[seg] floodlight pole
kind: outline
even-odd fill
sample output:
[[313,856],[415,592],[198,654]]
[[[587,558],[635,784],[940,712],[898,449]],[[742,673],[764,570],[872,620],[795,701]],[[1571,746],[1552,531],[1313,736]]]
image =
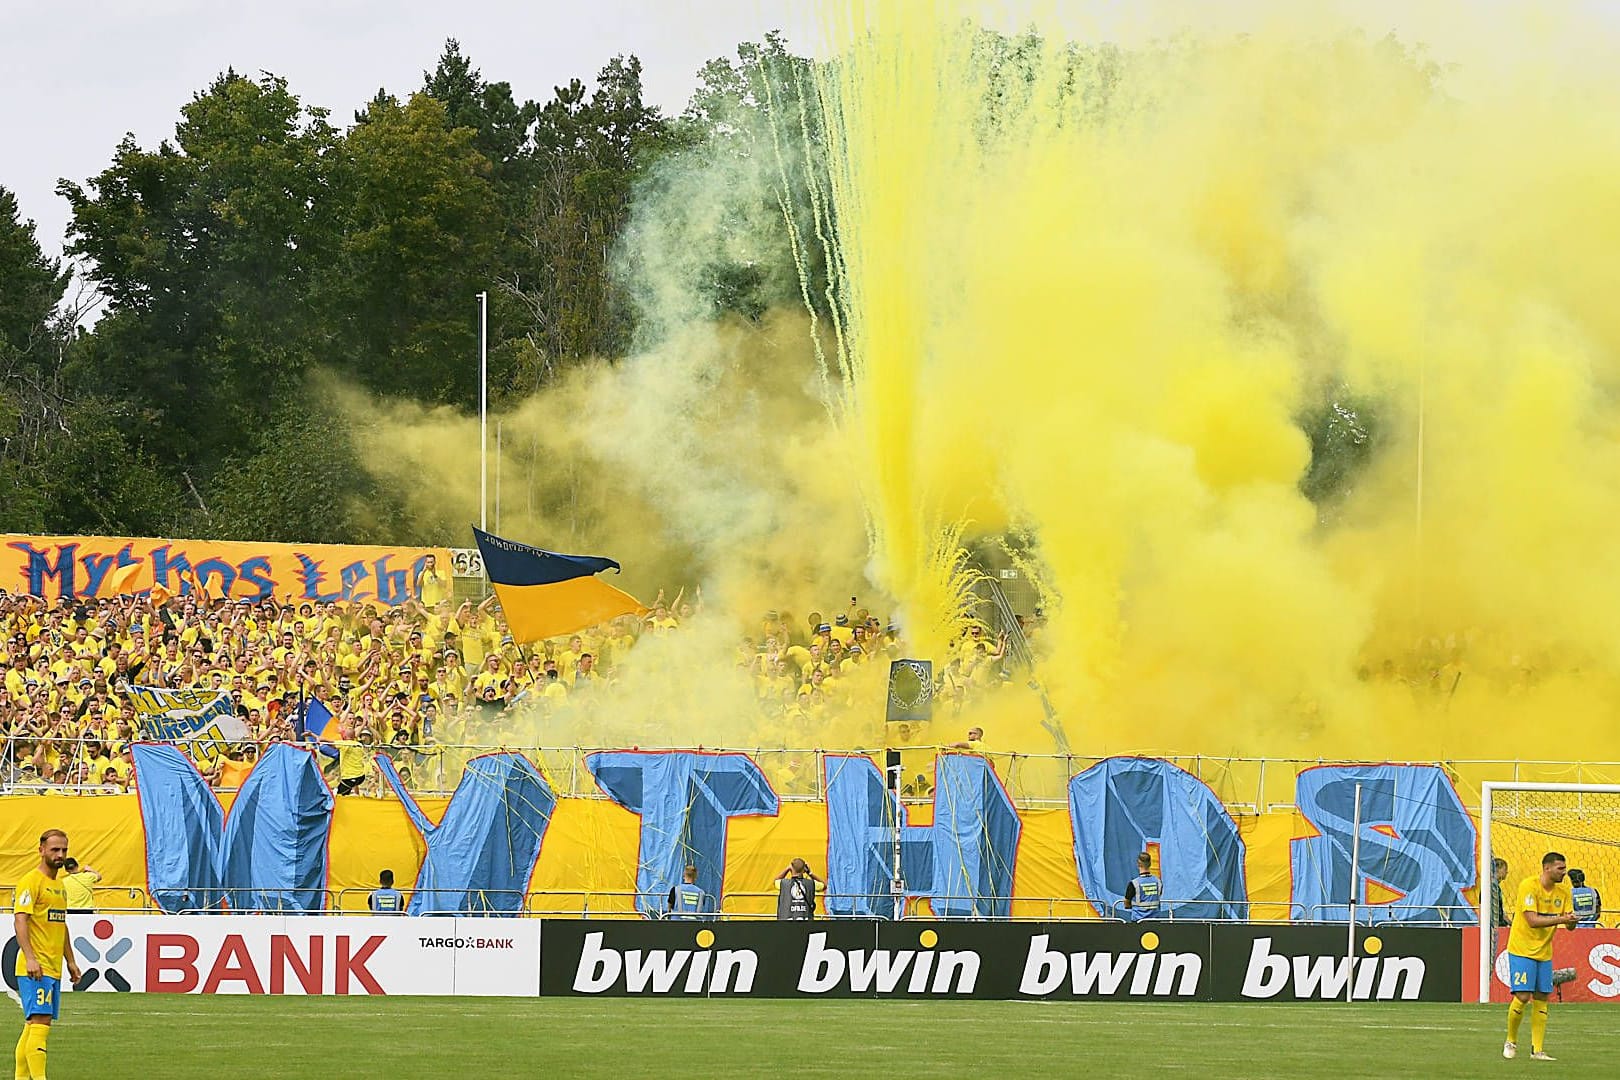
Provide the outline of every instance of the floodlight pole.
[[479,336],[480,344],[479,377],[480,455],[480,529],[487,532],[487,488],[488,484],[487,437],[487,291],[482,291],[476,295],[479,302]]

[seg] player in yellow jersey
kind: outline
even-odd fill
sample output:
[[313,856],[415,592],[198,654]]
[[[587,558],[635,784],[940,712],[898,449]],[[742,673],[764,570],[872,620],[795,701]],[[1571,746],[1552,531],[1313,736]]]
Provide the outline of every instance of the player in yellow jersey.
[[1507,1037],[1502,1056],[1513,1059],[1517,1053],[1517,1038],[1527,1005],[1532,1015],[1532,1060],[1555,1060],[1543,1049],[1548,1015],[1548,997],[1553,988],[1552,948],[1554,932],[1558,926],[1574,927],[1580,918],[1573,910],[1572,888],[1565,880],[1567,869],[1564,855],[1549,851],[1543,858],[1540,874],[1525,877],[1514,894],[1512,923],[1508,939],[1509,985],[1514,998],[1509,1007]]
[[40,837],[40,865],[22,877],[16,886],[13,909],[15,934],[19,945],[16,973],[25,1022],[15,1053],[16,1080],[46,1080],[46,1047],[51,1024],[59,1015],[60,976],[65,958],[70,977],[77,983],[82,976],[70,946],[66,918],[66,896],[59,872],[67,860],[68,837],[61,829],[49,829]]

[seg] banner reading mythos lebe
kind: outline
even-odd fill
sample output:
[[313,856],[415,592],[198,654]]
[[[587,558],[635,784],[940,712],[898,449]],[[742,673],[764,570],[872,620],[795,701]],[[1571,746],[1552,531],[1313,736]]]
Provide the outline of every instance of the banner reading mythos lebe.
[[372,602],[393,607],[418,596],[423,572],[431,563],[446,589],[452,576],[449,549],[379,546],[300,544],[76,536],[39,536],[6,534],[0,547],[0,589],[48,598],[95,598],[130,590],[118,588],[122,568],[140,565],[138,592],[155,585],[180,596],[199,586],[214,596],[230,599],[329,602]]
[[[539,991],[541,925],[538,921],[488,918],[349,917],[69,915],[67,926],[84,979],[75,987],[63,976],[64,987],[75,991],[204,994],[535,996]],[[8,936],[2,953],[4,980],[15,990],[16,941]]]

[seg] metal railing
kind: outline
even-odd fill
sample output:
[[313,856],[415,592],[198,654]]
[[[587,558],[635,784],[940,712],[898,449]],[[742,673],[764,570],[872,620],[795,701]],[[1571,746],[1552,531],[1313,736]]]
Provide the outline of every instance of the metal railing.
[[[1009,901],[977,896],[908,897],[902,918],[940,921],[1234,923],[1345,925],[1345,904],[1303,905],[1285,901],[1162,900],[1159,912],[1141,918],[1125,913],[1122,901],[1099,906],[1081,897],[1014,897]],[[656,920],[672,917],[664,909],[668,892],[649,893],[632,890],[444,890],[435,890],[447,900],[475,895],[473,903],[427,905],[421,915],[447,917],[497,917]],[[95,886],[95,914],[270,915],[394,915],[369,911],[370,887],[348,887],[337,890],[292,890],[272,886],[229,889],[223,903],[166,911],[140,887]],[[1476,925],[1476,909],[1469,905],[1426,905],[1391,903],[1358,907],[1357,925],[1460,928]],[[703,913],[691,921],[771,921],[776,919],[776,890],[739,890],[725,893],[718,911]],[[888,892],[869,894],[818,894],[817,920],[889,918],[894,897]],[[936,902],[983,907],[993,903],[1008,905],[1006,916],[940,914]],[[833,907],[864,900],[869,910],[843,914],[829,911],[829,900]],[[14,888],[0,885],[0,907],[11,907]],[[320,899],[319,907],[286,902],[287,895]],[[1434,914],[1429,918],[1395,917],[1402,910]],[[1236,918],[1212,913],[1219,907],[1238,909]],[[1600,921],[1620,915],[1620,908],[1600,911]],[[403,890],[406,908],[420,890]],[[276,903],[249,903],[253,897],[273,897]]]
[[[1119,915],[1112,904],[1100,912],[1092,901],[1078,897],[1015,897],[1010,899],[964,896],[906,897],[902,918],[945,921],[1084,922],[1118,923],[1140,921]],[[648,920],[673,918],[665,908],[667,892],[646,893],[633,890],[542,890],[527,893],[520,914],[527,917]],[[1211,922],[1269,922],[1304,921],[1304,906],[1281,901],[1166,901],[1166,909],[1152,921]],[[725,893],[718,910],[690,917],[694,921],[771,921],[777,919],[776,890],[735,890]],[[868,894],[818,893],[818,920],[889,918],[893,907],[893,894],[884,892]],[[350,914],[365,908],[360,894],[370,894],[370,889],[345,889],[340,895],[339,909]],[[1175,908],[1239,907],[1245,914],[1232,919],[1174,910]],[[429,909],[423,915],[474,915],[492,913],[483,910]],[[941,904],[973,907],[982,913],[966,916],[938,911]],[[1007,905],[1007,915],[982,914],[990,905]],[[868,909],[842,913],[829,909],[848,905]]]
[[[1359,901],[1356,907],[1356,924],[1368,926],[1456,927],[1477,925],[1477,909],[1471,905],[1434,905],[1390,903],[1369,904]],[[1347,922],[1348,905],[1344,903],[1311,905],[1308,922],[1343,925]],[[1434,914],[1432,918],[1396,918],[1391,913],[1403,911]]]
[[[157,909],[144,889],[136,886],[117,886],[97,885],[89,887],[92,897],[91,911],[96,913],[119,914],[134,914],[155,913]],[[0,886],[0,906],[9,914],[14,905],[15,897],[15,886]],[[82,909],[68,909],[73,913]]]
[[287,888],[272,885],[256,887],[234,887],[194,890],[206,898],[208,894],[217,894],[218,898],[183,908],[176,914],[250,914],[309,915],[333,913],[334,909],[331,890]]
[[135,913],[152,911],[154,907],[145,889],[133,886],[112,886],[99,885],[91,887],[92,899],[92,909],[99,913]]
[[[376,747],[410,772],[408,789],[421,796],[451,795],[472,758],[498,751],[519,752],[539,768],[556,794],[574,797],[604,798],[585,763],[588,755],[607,748],[490,743],[427,743],[416,745],[381,744]],[[1276,758],[1165,754],[1162,759],[1202,780],[1235,815],[1293,810],[1296,779],[1301,770],[1327,764],[1346,764],[1342,759]],[[1466,808],[1477,812],[1482,785],[1486,780],[1547,783],[1620,783],[1620,763],[1502,759],[1456,759],[1413,763],[1441,767],[1453,781]],[[992,750],[985,753],[1016,806],[1029,809],[1066,807],[1069,780],[1107,757],[1075,754],[1025,754]],[[828,754],[844,752],[818,748],[714,747],[642,747],[646,750],[689,750],[745,754],[754,760],[784,801],[820,801],[825,797],[823,764]],[[45,748],[44,759],[79,761],[98,740],[79,737],[63,739],[9,739],[0,748],[0,795],[51,791],[90,794],[115,794],[132,790],[130,783],[56,783],[22,767],[17,744]],[[939,753],[957,752],[940,745],[899,746],[903,781],[902,802],[924,806],[932,801],[933,761]],[[372,774],[357,796],[391,797],[391,790]],[[882,769],[882,750],[870,754]]]
[[[1224,900],[1202,897],[1190,899],[1161,899],[1157,910],[1145,915],[1119,901],[1107,905],[1108,919],[1120,922],[1301,922],[1306,921],[1304,905],[1283,901]],[[1242,914],[1230,917],[1220,913],[1224,909],[1238,909]]]

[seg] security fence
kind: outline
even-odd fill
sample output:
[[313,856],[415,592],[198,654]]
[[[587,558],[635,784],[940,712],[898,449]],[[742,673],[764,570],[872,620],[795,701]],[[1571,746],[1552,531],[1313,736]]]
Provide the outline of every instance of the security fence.
[[[373,748],[392,761],[412,793],[424,796],[451,795],[470,759],[494,752],[517,752],[536,765],[558,795],[589,798],[604,797],[592,776],[586,758],[603,748],[506,744],[452,744],[434,742],[417,745],[394,743]],[[48,790],[91,794],[132,791],[132,769],[119,746],[91,738],[11,738],[0,749],[0,794]],[[1335,760],[1164,754],[1167,761],[1202,781],[1236,815],[1286,811],[1293,807],[1299,773]],[[1432,762],[1448,774],[1467,808],[1478,808],[1481,784],[1486,780],[1561,783],[1620,783],[1620,762],[1461,759]],[[1013,803],[1023,810],[1066,806],[1069,779],[1106,759],[1101,755],[985,752]],[[699,752],[747,754],[757,764],[780,798],[786,801],[819,801],[825,798],[825,757],[849,753],[821,748],[731,747],[702,747]],[[934,746],[900,746],[901,796],[907,803],[926,804],[932,800],[935,756],[951,750]],[[374,767],[359,791],[360,796],[392,797]],[[241,764],[252,764],[259,748],[246,744]],[[640,747],[644,750],[694,750],[689,747]],[[871,753],[881,768],[885,764],[883,749]],[[337,760],[328,758],[327,768],[335,780]]]
[[[728,890],[717,910],[675,915],[664,910],[667,894],[617,890],[454,890],[405,891],[405,904],[421,899],[414,914],[444,917],[490,915],[510,917],[715,922],[776,920],[777,893],[772,890]],[[1238,918],[1222,918],[1213,913],[1220,906],[1204,900],[1165,900],[1159,913],[1147,918],[1136,916],[1119,904],[1098,907],[1078,897],[1020,897],[1011,901],[1009,914],[1001,919],[982,914],[945,921],[1144,923],[1148,924],[1221,922],[1344,925],[1343,906],[1317,905],[1313,907],[1282,901],[1237,902]],[[369,912],[370,888],[295,890],[270,886],[222,890],[224,898],[206,906],[182,906],[166,914],[354,915]],[[1366,908],[1358,914],[1358,923],[1372,927],[1405,926],[1461,927],[1474,925],[1472,907],[1424,908],[1429,917],[1415,919],[1401,915],[1406,906],[1397,903]],[[166,912],[141,888],[96,887],[92,910],[107,914],[161,914]],[[901,920],[939,921],[936,904],[974,905],[984,897],[905,897],[900,913]],[[832,921],[871,920],[868,914],[843,915],[827,910],[830,902],[864,901],[887,908],[892,894],[832,894],[820,897],[816,919]],[[12,889],[0,887],[0,906],[9,906]],[[1604,918],[1620,915],[1620,911],[1605,910]]]

